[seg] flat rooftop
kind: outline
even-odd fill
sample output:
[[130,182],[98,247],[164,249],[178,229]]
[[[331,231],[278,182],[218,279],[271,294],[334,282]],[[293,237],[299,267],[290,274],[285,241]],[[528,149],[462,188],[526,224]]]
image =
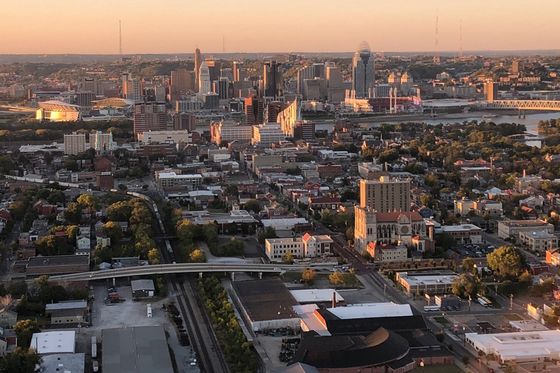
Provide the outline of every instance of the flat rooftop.
[[67,372],[74,373],[83,373],[85,370],[85,353],[66,353],[64,354],[55,354],[42,356],[41,363],[41,373],[63,373]]
[[483,230],[479,227],[473,224],[463,224],[459,225],[441,226],[441,230],[444,232],[460,232],[477,231],[481,231]]
[[369,303],[350,305],[345,307],[327,308],[330,313],[340,319],[358,319],[371,318],[394,317],[414,316],[412,310],[409,304],[397,304],[390,302],[384,303]]
[[333,289],[302,289],[300,290],[290,290],[290,292],[294,298],[298,303],[318,303],[331,302],[333,298],[333,293],[335,294],[337,302],[343,302],[344,298],[337,292]]
[[420,285],[427,285],[448,284],[452,283],[454,279],[459,275],[455,274],[425,274],[427,275],[419,274],[413,274],[409,275],[405,272],[400,272],[397,274],[411,286]]
[[536,219],[538,220],[507,220],[499,222],[499,224],[501,224],[512,227],[521,227],[542,226],[547,226],[550,224],[545,221],[540,220]]
[[257,321],[278,320],[298,318],[292,307],[298,304],[281,280],[277,279],[264,279],[262,280],[254,280],[233,282],[233,286],[239,297],[247,313],[252,321]]
[[87,301],[83,300],[75,300],[73,301],[65,301],[57,303],[46,304],[45,309],[46,311],[63,310],[83,309],[87,308]]
[[502,360],[536,360],[536,358],[557,356],[560,352],[560,330],[549,330],[547,331],[535,331],[525,332],[503,333],[485,334],[469,333],[465,334],[466,339],[477,347],[486,350],[486,353],[491,353],[499,355]]
[[60,265],[85,265],[89,264],[89,257],[81,255],[60,255],[58,256],[41,256],[31,257],[28,262],[28,267],[32,267]]
[[162,326],[141,326],[137,327],[106,329],[102,330],[102,351],[103,373],[174,373],[170,357],[166,337]]
[[30,347],[36,350],[40,355],[45,354],[75,353],[75,331],[50,331],[46,332],[34,333],[31,340]]

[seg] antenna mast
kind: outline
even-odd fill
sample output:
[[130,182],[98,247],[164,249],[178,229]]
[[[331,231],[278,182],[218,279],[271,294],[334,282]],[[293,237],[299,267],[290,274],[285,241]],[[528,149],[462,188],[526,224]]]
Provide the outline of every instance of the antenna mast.
[[435,53],[434,58],[433,60],[434,64],[439,65],[441,61],[440,57],[439,44],[439,14],[436,15],[435,28]]
[[119,55],[122,55],[122,23],[120,19],[119,22]]

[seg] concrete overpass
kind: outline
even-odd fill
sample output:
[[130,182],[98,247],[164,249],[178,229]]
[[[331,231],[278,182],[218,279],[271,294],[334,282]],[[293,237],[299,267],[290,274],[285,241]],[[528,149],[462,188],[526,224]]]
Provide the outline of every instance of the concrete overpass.
[[[72,281],[87,281],[108,279],[137,276],[159,275],[164,274],[197,273],[201,275],[204,273],[218,273],[222,272],[231,273],[240,272],[257,273],[261,276],[264,273],[274,273],[279,274],[290,271],[301,271],[311,266],[297,265],[273,264],[233,264],[203,263],[178,263],[176,264],[166,264],[139,266],[78,273],[71,274],[50,276],[48,281],[74,282]],[[312,267],[314,268],[321,269],[321,267]]]
[[485,104],[485,109],[504,110],[521,110],[544,111],[560,111],[560,100],[494,100]]

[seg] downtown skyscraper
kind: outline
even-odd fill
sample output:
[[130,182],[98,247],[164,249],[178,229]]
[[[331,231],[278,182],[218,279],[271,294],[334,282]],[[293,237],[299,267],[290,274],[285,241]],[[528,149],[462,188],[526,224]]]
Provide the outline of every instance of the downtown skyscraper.
[[356,98],[365,98],[370,96],[369,91],[374,87],[375,79],[375,74],[374,57],[371,52],[368,45],[364,42],[360,46],[359,50],[354,53],[352,64],[352,91]]

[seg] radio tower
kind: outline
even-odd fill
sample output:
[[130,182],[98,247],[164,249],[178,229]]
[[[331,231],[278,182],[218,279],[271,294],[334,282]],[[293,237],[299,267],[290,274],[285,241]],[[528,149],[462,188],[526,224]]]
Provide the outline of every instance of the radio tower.
[[434,64],[439,65],[441,61],[440,59],[439,42],[439,15],[436,15],[435,30],[435,54],[433,60]]
[[120,19],[119,22],[119,55],[122,55],[122,23]]
[[225,53],[225,35],[222,35],[222,53]]
[[463,57],[463,34],[462,23],[462,19],[460,19],[459,30],[459,44],[460,42],[459,51],[459,59],[462,59]]

